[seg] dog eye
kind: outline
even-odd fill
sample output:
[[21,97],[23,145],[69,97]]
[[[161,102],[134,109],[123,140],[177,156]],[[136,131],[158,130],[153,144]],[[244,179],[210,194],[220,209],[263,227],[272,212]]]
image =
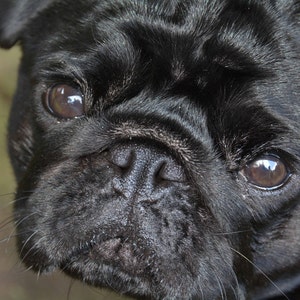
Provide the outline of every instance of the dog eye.
[[278,188],[284,185],[287,181],[290,175],[290,174],[286,165],[279,157],[271,155],[264,155],[254,160],[244,167],[241,172],[248,182],[261,189],[270,190]]
[[48,89],[43,98],[44,104],[48,111],[53,115],[57,117],[65,119],[69,119],[79,117],[84,114],[84,98],[80,89],[74,87],[69,85],[64,84],[60,84],[55,86]]

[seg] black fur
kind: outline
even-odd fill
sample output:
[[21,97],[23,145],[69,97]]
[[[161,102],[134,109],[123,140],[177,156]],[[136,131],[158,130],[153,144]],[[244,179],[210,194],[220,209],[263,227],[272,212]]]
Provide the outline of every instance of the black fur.
[[[24,53],[20,69],[19,82],[12,109],[9,128],[9,148],[18,184],[15,212],[20,256],[27,266],[43,273],[59,269],[94,286],[108,286],[119,292],[159,299],[200,299],[204,300],[231,299],[286,299],[295,300],[300,298],[300,194],[299,181],[300,161],[299,16],[300,2],[296,0],[66,0],[2,0],[0,4],[0,46],[8,48],[20,41]],[[58,84],[63,84],[81,91],[85,100],[85,114],[78,118],[58,118],[45,105],[46,92]],[[286,171],[286,179],[278,186],[263,188],[254,183],[246,173],[252,162],[269,158],[278,160]]]

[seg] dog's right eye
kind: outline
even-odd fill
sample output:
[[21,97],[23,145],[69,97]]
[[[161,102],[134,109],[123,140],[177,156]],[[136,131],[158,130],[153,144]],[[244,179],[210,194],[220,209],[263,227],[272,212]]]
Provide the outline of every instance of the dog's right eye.
[[46,108],[50,113],[56,117],[63,119],[70,119],[78,117],[84,115],[84,98],[81,90],[70,85],[64,84],[59,84],[61,85],[56,85],[50,88],[46,92],[43,97],[43,103]]

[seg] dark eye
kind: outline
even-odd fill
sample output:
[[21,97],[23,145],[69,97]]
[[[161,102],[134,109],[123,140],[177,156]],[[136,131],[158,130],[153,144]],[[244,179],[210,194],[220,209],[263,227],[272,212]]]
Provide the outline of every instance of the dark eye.
[[80,89],[69,85],[64,84],[60,84],[52,87],[48,89],[43,98],[44,105],[51,114],[59,118],[67,119],[79,117],[84,114],[84,98]]
[[290,175],[290,174],[286,165],[280,158],[274,155],[266,155],[259,157],[251,162],[243,168],[241,172],[248,182],[261,189],[270,190],[278,188],[284,185],[287,181]]

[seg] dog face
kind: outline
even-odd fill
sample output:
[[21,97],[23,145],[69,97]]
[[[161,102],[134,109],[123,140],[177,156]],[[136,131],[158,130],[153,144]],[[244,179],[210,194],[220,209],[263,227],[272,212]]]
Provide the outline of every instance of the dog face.
[[9,135],[10,152],[18,184],[15,212],[20,256],[28,267],[43,273],[59,269],[94,286],[107,286],[121,292],[161,299],[265,299],[286,294],[300,285],[300,214],[299,161],[300,157],[299,52],[299,1],[194,0],[186,1],[121,0],[47,1],[1,1],[0,38],[2,47],[9,47],[19,40],[24,54],[20,69],[19,82],[10,118]]

